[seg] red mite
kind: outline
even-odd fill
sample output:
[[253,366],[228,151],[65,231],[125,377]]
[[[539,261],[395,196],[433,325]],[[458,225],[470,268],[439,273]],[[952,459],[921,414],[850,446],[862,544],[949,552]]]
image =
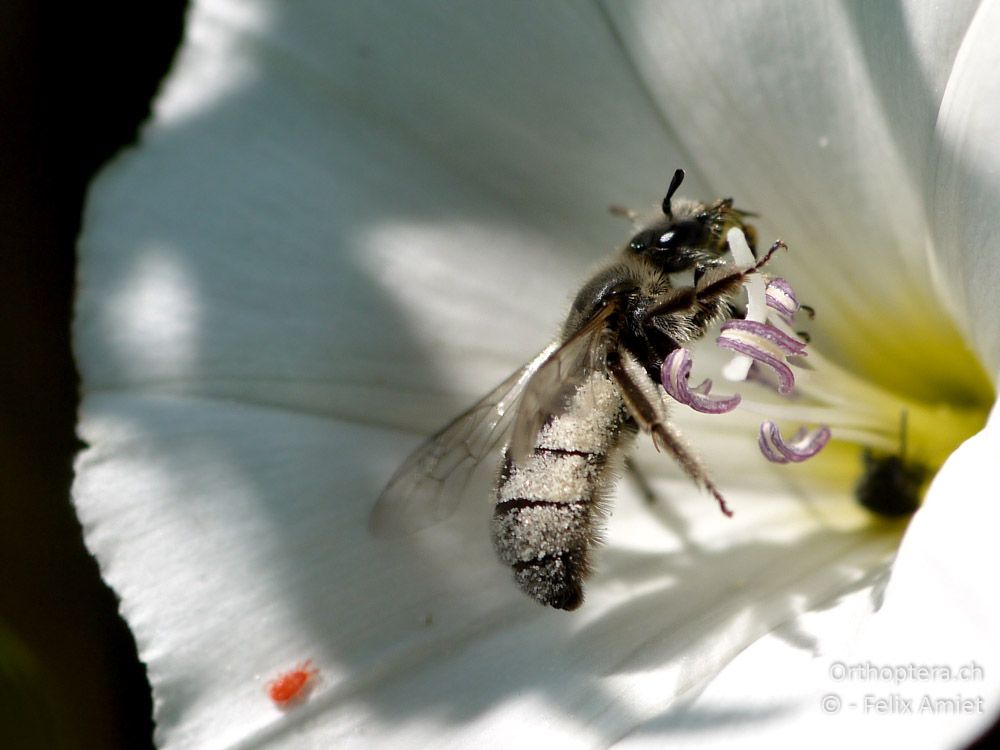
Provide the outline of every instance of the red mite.
[[320,671],[311,665],[311,659],[297,665],[294,669],[280,675],[267,684],[267,692],[272,701],[280,708],[285,708],[302,699],[307,695],[315,678]]

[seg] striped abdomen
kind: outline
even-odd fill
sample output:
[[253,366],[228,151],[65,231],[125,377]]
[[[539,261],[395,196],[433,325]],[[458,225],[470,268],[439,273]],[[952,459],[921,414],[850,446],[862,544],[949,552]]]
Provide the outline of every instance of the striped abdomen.
[[595,373],[578,389],[566,411],[548,420],[540,431],[534,448],[522,465],[514,465],[506,450],[497,483],[493,529],[494,543],[500,559],[513,568],[515,579],[522,590],[543,604],[570,611],[582,604],[582,583],[589,571],[589,548],[599,541],[604,511],[602,504],[620,467],[623,449],[636,432],[616,386],[605,376]]

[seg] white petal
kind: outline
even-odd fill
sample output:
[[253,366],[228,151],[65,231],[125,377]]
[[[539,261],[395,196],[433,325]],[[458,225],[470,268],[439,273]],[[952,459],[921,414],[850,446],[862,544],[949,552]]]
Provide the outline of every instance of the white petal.
[[[402,441],[377,430],[245,406],[200,403],[183,399],[110,396],[89,398],[85,408],[83,437],[94,446],[79,461],[75,494],[89,544],[101,561],[104,574],[119,593],[155,690],[158,742],[163,747],[218,747],[281,728],[282,717],[264,694],[267,679],[309,657],[320,670],[321,688],[310,705],[313,711],[354,703],[351,694],[364,691],[364,680],[386,681],[441,640],[455,645],[472,628],[489,627],[483,613],[519,596],[495,562],[489,545],[458,529],[427,546],[427,537],[391,545],[372,539],[365,528],[371,500],[402,449]],[[325,731],[349,736],[377,705],[351,711]],[[467,507],[478,521],[489,508],[485,502]],[[462,566],[441,564],[460,557]]]
[[[1000,448],[1000,419],[996,410],[985,429],[962,445],[941,469],[903,538],[889,578],[873,566],[867,578],[796,621],[756,641],[715,678],[705,691],[640,728],[623,743],[627,747],[659,747],[668,735],[673,746],[694,748],[777,747],[819,744],[823,747],[962,747],[987,729],[1000,711],[1000,603],[996,583],[1000,554],[994,538],[1000,515],[994,478],[996,457]],[[931,710],[929,701],[964,699],[963,710]],[[951,667],[952,680],[930,670]]]
[[1000,114],[1000,83],[996,74],[1000,60],[996,40],[1000,31],[1000,2],[984,2],[977,13],[960,50],[942,104],[936,131],[935,182],[928,198],[933,220],[933,237],[939,261],[942,294],[962,321],[969,337],[993,377],[1000,371],[1000,317],[996,313],[996,301],[1000,287],[1000,242],[995,224],[1000,197],[1000,142],[997,135],[997,119]]
[[[995,575],[1000,568],[1000,552],[994,536],[1000,522],[1000,495],[995,488],[996,459],[1000,451],[1000,413],[995,408],[985,428],[958,448],[935,477],[920,511],[916,514],[902,542],[884,597],[885,602],[855,653],[893,663],[944,664],[956,667],[978,665],[982,674],[950,680],[910,681],[901,692],[908,697],[948,698],[958,695],[981,700],[981,708],[930,717],[923,727],[910,726],[910,742],[898,731],[893,732],[892,741],[913,745],[964,744],[986,729],[1000,713],[1000,599]],[[881,727],[886,736],[892,730]]]
[[[139,149],[117,162],[93,189],[83,238],[76,338],[84,385],[80,435],[92,446],[80,458],[74,499],[103,572],[119,594],[154,686],[158,740],[163,747],[396,745],[446,737],[456,745],[520,736],[606,743],[661,713],[679,693],[695,693],[747,643],[854,587],[884,565],[894,538],[857,532],[861,513],[844,506],[844,486],[812,492],[809,506],[772,487],[732,491],[737,520],[728,522],[686,483],[671,482],[663,527],[629,495],[620,502],[586,607],[574,617],[538,608],[517,592],[489,549],[485,484],[454,520],[395,545],[373,540],[364,528],[375,495],[413,442],[384,427],[430,428],[546,343],[584,265],[621,239],[621,227],[603,216],[607,202],[649,202],[684,152],[649,99],[598,10],[575,3],[534,4],[509,11],[490,3],[460,13],[415,4],[241,3],[207,0],[191,9],[187,42]],[[282,716],[263,695],[267,679],[309,657],[322,673],[309,703]],[[725,155],[712,155],[702,172],[728,192],[743,183],[723,183]],[[851,136],[872,152],[862,123]],[[865,175],[865,196],[879,192]],[[705,195],[695,179],[684,188]]]
[[[671,501],[653,514],[628,492],[619,500],[584,608],[571,615],[539,607],[518,592],[494,556],[487,536],[487,487],[479,486],[456,517],[411,539],[388,541],[371,538],[365,527],[372,499],[406,445],[384,431],[252,407],[169,397],[90,396],[85,406],[83,438],[93,446],[80,458],[75,494],[89,544],[121,599],[154,688],[158,744],[165,748],[216,747],[268,741],[300,747],[420,745],[444,733],[455,747],[528,733],[556,741],[605,742],[662,713],[677,693],[696,692],[750,641],[860,583],[889,560],[895,539],[856,531],[864,516],[842,510],[841,501],[815,492],[809,507],[770,488],[753,493],[730,487],[737,518],[726,520],[708,497],[692,496],[683,479],[657,485]],[[320,671],[320,682],[307,704],[284,715],[272,706],[263,690],[268,679],[308,657]],[[730,444],[712,450],[734,456]]]
[[[958,51],[980,2],[976,0],[949,3],[946,8],[918,0],[905,0],[897,3],[844,3],[858,47],[885,118],[910,180],[919,190],[929,182],[928,174],[933,168],[929,158],[940,104]],[[920,247],[912,247],[909,251],[918,252]]]
[[[889,386],[921,398],[936,398],[950,372],[926,372],[917,378],[908,362],[913,349],[935,345],[945,347],[957,337],[943,307],[932,304],[923,200],[928,146],[941,92],[941,70],[947,70],[971,13],[971,5],[881,4],[738,2],[707,4],[675,3],[667,14],[660,2],[607,3],[608,9],[631,56],[662,111],[716,193],[734,196],[738,206],[759,212],[762,243],[781,236],[791,248],[777,263],[794,282],[803,302],[817,307],[812,339],[830,355]],[[824,272],[814,273],[820,257]],[[881,355],[873,361],[873,346]]]
[[[609,202],[655,201],[677,159],[674,148],[599,14],[572,2],[515,11],[501,34],[494,6],[483,2],[480,15],[396,3],[336,4],[238,4],[220,1],[199,3],[191,11],[186,46],[156,108],[158,119],[144,132],[144,149],[123,157],[92,191],[81,247],[81,294],[77,324],[81,365],[88,388],[132,387],[233,398],[425,428],[459,404],[441,397],[474,383],[482,391],[549,342],[569,296],[592,259],[605,256],[628,230],[605,211]],[[436,393],[437,400],[387,399],[387,393]],[[525,32],[545,41],[524,54]]]

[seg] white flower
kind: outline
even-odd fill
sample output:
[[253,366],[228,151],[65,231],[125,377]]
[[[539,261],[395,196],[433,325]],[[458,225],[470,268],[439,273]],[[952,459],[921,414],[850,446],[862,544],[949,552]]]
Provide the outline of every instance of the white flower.
[[[366,520],[383,482],[418,441],[547,344],[574,286],[627,232],[604,212],[609,202],[642,207],[658,199],[674,167],[689,169],[684,195],[707,199],[729,194],[758,214],[760,237],[789,243],[780,268],[816,312],[811,347],[872,388],[920,405],[941,404],[941,424],[985,419],[1000,364],[1000,258],[993,223],[1000,195],[998,3],[799,4],[777,3],[349,3],[203,0],[190,9],[186,39],[138,148],[117,160],[93,186],[82,240],[76,334],[83,384],[76,502],[89,545],[119,597],[153,684],[158,742],[163,748],[388,746],[691,745],[862,742],[933,746],[963,742],[993,720],[1000,682],[996,461],[1000,444],[996,418],[947,458],[909,529],[874,524],[852,499],[860,448],[837,438],[813,463],[773,468],[759,459],[752,435],[709,434],[706,420],[692,420],[689,433],[737,513],[728,521],[661,456],[639,456],[664,501],[650,510],[625,478],[583,609],[571,614],[543,609],[518,593],[487,541],[488,479],[450,519],[397,544],[369,537]],[[837,678],[837,664],[964,664],[981,665],[981,679],[884,682]],[[983,698],[982,711],[877,714],[861,704],[864,695],[945,698]],[[309,700],[282,713],[266,697],[267,680],[308,659],[320,672]],[[844,701],[836,717],[823,713],[828,693]],[[914,438],[936,435],[932,420],[912,426]]]

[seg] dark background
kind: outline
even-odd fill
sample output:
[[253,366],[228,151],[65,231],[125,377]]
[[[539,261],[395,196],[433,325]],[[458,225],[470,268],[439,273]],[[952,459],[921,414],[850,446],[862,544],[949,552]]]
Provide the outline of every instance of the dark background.
[[96,564],[83,547],[80,529],[68,499],[73,457],[79,447],[74,434],[78,382],[71,354],[69,330],[74,279],[75,245],[87,183],[98,168],[126,143],[133,142],[180,39],[185,3],[179,0],[139,0],[84,3],[43,3],[36,0],[1,0],[0,5],[0,748],[141,748],[153,746],[149,688],[130,633],[118,616],[116,597],[102,584]]

